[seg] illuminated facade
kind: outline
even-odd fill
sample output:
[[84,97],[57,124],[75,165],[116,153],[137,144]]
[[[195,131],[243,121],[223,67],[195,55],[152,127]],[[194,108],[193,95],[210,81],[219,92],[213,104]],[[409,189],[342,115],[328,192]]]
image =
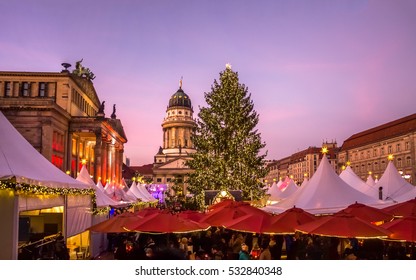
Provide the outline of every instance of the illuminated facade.
[[182,186],[186,191],[186,175],[191,171],[186,165],[186,161],[190,158],[189,155],[196,152],[191,137],[196,127],[196,123],[193,117],[193,109],[191,101],[188,95],[182,90],[182,81],[178,90],[170,98],[165,117],[162,123],[163,137],[163,146],[160,147],[158,152],[154,157],[153,169],[154,177],[154,183],[172,185],[174,181],[176,186]]
[[124,146],[127,140],[120,120],[116,118],[114,105],[111,118],[106,118],[104,112],[104,104],[99,99],[92,82],[94,76],[88,68],[82,67],[80,60],[72,72],[68,70],[72,65],[63,62],[64,69],[60,72],[22,72],[0,71],[0,109],[19,132],[46,158],[63,171],[75,177],[82,166],[82,160],[86,160],[86,167],[96,183],[100,179],[104,185],[107,179],[119,184],[121,180]]
[[[310,179],[316,171],[322,158],[322,148],[314,147],[310,147],[294,154],[290,156],[276,161],[268,165],[269,174],[265,178],[265,182],[267,179],[267,185],[270,185],[274,182],[281,180],[283,181],[286,177],[290,177],[296,183],[299,185],[306,179]],[[321,145],[329,150],[326,155],[332,167],[336,170],[337,166],[337,156],[339,149],[336,142],[326,142]]]
[[359,177],[365,181],[370,173],[374,179],[380,178],[387,167],[389,154],[393,156],[393,161],[395,166],[405,179],[415,185],[416,167],[415,159],[416,157],[416,114],[405,117],[367,130],[353,135],[346,140],[344,142],[339,153],[339,170],[349,164],[353,170]]

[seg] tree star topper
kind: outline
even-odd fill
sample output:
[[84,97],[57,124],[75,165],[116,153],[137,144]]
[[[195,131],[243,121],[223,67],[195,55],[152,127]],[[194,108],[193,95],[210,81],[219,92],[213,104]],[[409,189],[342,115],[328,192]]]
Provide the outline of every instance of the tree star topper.
[[230,63],[226,63],[226,69],[227,69],[231,70],[232,66]]

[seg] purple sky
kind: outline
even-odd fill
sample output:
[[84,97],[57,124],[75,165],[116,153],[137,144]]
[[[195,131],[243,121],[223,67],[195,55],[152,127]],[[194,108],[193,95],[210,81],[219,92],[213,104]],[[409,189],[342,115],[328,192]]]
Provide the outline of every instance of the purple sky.
[[209,92],[214,81],[225,68],[225,63],[230,63],[252,95],[255,110],[260,114],[258,129],[269,153],[267,159],[278,159],[312,146],[320,146],[323,140],[336,140],[339,146],[353,134],[414,113],[416,106],[416,0],[369,1],[337,0],[295,1],[291,0],[251,1],[212,0],[208,1],[158,1],[108,0],[92,1],[21,0],[0,2],[0,71],[60,71],[62,62],[74,63],[82,58],[84,66],[90,68],[96,76],[94,84],[100,99],[106,101],[106,116],[111,116],[113,103],[117,106],[116,116],[122,121],[128,140],[124,152],[133,165],[150,164],[162,143],[162,123],[170,96],[178,89],[179,80],[183,75],[183,89],[191,97],[196,117],[200,106],[206,106],[203,92]]

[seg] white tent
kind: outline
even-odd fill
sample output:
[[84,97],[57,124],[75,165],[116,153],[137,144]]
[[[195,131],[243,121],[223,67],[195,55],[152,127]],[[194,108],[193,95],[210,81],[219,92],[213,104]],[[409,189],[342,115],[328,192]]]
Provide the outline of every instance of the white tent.
[[157,200],[157,199],[153,197],[147,189],[146,186],[146,184],[140,184],[140,183],[136,185],[136,189],[137,189],[141,199],[146,202],[153,202]]
[[13,126],[0,111],[0,129],[1,133],[0,148],[0,189],[0,211],[2,215],[2,229],[0,229],[0,259],[17,259],[18,228],[19,220],[19,211],[34,210],[63,206],[64,232],[65,237],[76,235],[91,226],[91,186],[72,178],[56,167],[34,148]]
[[90,176],[90,175],[85,165],[83,165],[76,179],[87,184],[92,186],[94,188],[96,196],[96,203],[97,207],[107,207],[111,206],[115,207],[118,206],[122,206],[125,205],[121,203],[112,199],[106,195],[103,191],[105,189],[102,189],[96,185]]
[[316,172],[314,174],[305,187],[301,188],[292,195],[281,201],[273,205],[264,207],[263,210],[274,213],[281,213],[290,208],[297,207],[314,214],[331,214],[343,209],[355,202],[361,203],[375,207],[376,205],[383,206],[383,202],[369,196],[356,190],[346,183],[338,176],[330,165],[325,155],[321,161]]
[[281,199],[280,197],[281,191],[278,187],[276,182],[273,182],[273,183],[269,189],[267,190],[266,194],[269,195],[268,202],[268,203],[272,203],[280,201]]
[[309,181],[309,179],[305,177],[304,180],[300,186],[302,188],[306,186]]
[[100,180],[99,180],[96,185],[103,193],[105,192],[104,187],[101,182]]
[[388,201],[399,202],[403,202],[412,199],[416,197],[416,187],[411,184],[403,178],[401,176],[396,168],[393,163],[393,161],[389,161],[386,169],[381,177],[373,187],[374,191],[376,192],[378,198],[380,188],[382,188],[382,199]]
[[340,178],[348,184],[355,189],[368,195],[372,197],[376,197],[372,187],[367,184],[357,175],[356,174],[350,166],[347,166],[345,170],[343,170],[339,176]]
[[374,183],[376,183],[371,174],[367,177],[366,184],[372,187],[376,184]]
[[280,200],[282,200],[292,195],[299,190],[299,188],[293,180],[294,179],[290,179],[289,182],[283,190],[281,191],[280,196]]

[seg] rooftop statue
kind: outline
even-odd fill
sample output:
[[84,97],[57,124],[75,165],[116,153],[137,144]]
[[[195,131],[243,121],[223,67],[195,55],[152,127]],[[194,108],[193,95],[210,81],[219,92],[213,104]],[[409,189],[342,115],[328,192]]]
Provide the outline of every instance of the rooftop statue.
[[73,74],[75,74],[81,77],[86,78],[91,81],[91,80],[95,79],[95,75],[90,70],[90,69],[83,66],[82,66],[81,62],[82,64],[83,59],[80,59],[82,60],[76,62],[75,70],[73,70]]

